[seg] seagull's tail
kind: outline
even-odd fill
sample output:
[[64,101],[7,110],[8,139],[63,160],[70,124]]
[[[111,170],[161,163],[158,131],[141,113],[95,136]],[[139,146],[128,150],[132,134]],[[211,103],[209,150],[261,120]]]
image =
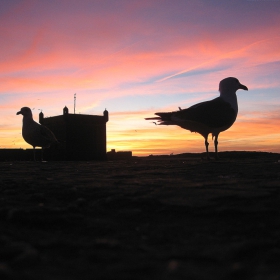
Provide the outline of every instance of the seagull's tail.
[[161,118],[159,117],[153,117],[149,118],[145,118],[145,120],[161,120]]
[[158,124],[161,125],[170,125],[174,123],[172,122],[171,117],[172,113],[170,112],[159,112],[161,113],[155,113],[155,115],[159,116],[157,117],[145,118],[145,120],[154,120],[158,121]]
[[155,113],[155,115],[158,115],[160,117],[161,121],[171,121],[171,118],[172,112],[158,112],[160,113]]

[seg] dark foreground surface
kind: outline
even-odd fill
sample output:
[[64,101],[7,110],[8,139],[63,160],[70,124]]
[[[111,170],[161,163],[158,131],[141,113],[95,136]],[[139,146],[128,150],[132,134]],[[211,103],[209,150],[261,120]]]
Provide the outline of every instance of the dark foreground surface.
[[280,279],[280,158],[279,154],[253,153],[224,153],[221,160],[208,162],[197,156],[135,158],[130,161],[98,162],[0,162],[1,177],[0,184],[0,279],[66,279],[198,279]]

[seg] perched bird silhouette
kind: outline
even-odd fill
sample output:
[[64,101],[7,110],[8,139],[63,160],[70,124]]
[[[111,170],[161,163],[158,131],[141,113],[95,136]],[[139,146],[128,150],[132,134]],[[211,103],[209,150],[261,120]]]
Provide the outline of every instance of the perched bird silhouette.
[[177,125],[192,132],[196,132],[200,134],[204,137],[207,156],[209,160],[208,145],[209,147],[208,136],[211,133],[214,139],[215,151],[215,157],[218,158],[218,139],[219,133],[226,130],[232,126],[236,119],[238,112],[238,105],[236,93],[237,89],[249,90],[246,86],[241,84],[237,78],[229,77],[220,81],[219,88],[220,96],[212,100],[199,103],[192,106],[186,109],[180,109],[179,111],[169,112],[159,112],[154,114],[160,117],[145,118],[148,120],[157,120],[159,125]]
[[31,109],[28,107],[23,107],[18,113],[17,111],[17,115],[22,114],[23,116],[22,135],[25,141],[33,147],[34,161],[36,161],[35,152],[35,147],[42,147],[42,161],[43,159],[43,149],[48,148],[53,144],[53,143],[58,142],[53,132],[46,127],[34,121],[33,118]]

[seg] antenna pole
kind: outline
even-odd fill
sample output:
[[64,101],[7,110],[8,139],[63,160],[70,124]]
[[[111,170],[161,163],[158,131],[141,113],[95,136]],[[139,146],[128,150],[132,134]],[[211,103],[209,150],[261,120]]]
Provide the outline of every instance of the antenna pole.
[[76,102],[76,92],[74,95],[74,113],[75,115]]

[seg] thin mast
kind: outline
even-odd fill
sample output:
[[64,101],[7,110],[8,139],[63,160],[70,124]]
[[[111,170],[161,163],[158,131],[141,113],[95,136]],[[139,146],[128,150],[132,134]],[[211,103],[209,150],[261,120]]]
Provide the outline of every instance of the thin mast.
[[76,92],[74,95],[74,113],[75,115],[76,103]]

